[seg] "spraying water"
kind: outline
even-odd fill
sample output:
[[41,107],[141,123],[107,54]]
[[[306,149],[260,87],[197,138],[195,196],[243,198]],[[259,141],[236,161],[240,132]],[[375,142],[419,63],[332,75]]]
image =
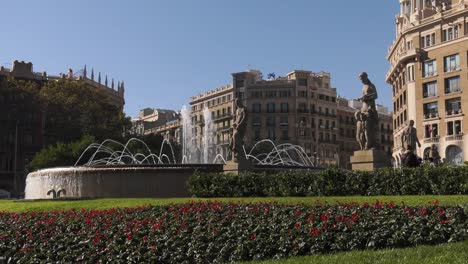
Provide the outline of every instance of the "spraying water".
[[183,150],[182,157],[183,155],[182,162],[183,163],[194,163],[196,159],[195,155],[196,153],[196,147],[194,143],[194,140],[192,131],[194,126],[193,126],[190,115],[190,110],[185,106],[183,106],[181,110],[182,122],[182,142]]
[[213,125],[210,112],[208,108],[206,106],[203,110],[204,122],[203,145],[203,163],[206,164],[210,163],[213,159],[212,150],[213,146],[214,132]]

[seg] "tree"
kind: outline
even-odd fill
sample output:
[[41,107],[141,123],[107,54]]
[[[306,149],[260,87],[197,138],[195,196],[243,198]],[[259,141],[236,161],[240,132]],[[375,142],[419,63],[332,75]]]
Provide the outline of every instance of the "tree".
[[130,119],[126,117],[123,112],[110,102],[109,97],[100,90],[89,86],[85,83],[81,82],[66,80],[46,83],[41,89],[40,94],[47,110],[46,127],[47,135],[50,143],[61,142],[65,143],[77,140],[83,135],[93,135],[99,141],[109,138],[118,140],[121,139],[125,128],[130,126]]

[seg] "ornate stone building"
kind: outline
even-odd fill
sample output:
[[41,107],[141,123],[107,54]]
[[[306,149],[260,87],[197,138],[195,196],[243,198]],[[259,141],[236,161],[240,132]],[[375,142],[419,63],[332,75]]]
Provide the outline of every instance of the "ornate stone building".
[[[33,156],[46,145],[45,113],[41,106],[32,102],[26,102],[22,95],[16,91],[0,91],[0,190],[5,190],[17,196],[21,194],[24,190],[25,178],[25,169],[28,162],[32,160]],[[87,75],[86,67],[77,74],[73,74],[73,71],[69,70],[67,74],[62,74],[58,76],[49,75],[45,72],[34,72],[32,63],[28,63],[21,61],[14,61],[11,69],[0,66],[0,82],[10,78],[21,80],[30,81],[37,84],[38,90],[43,83],[64,79],[68,79],[77,81],[86,82],[91,88],[101,89],[104,93],[108,95],[112,103],[119,108],[123,110],[124,102],[124,83],[120,81],[117,85],[117,90],[114,89],[114,80],[109,86],[107,76],[103,85],[101,81],[100,73],[97,81],[94,80],[94,71],[92,71],[89,79]]]
[[390,63],[390,68],[385,80],[393,86],[393,109],[394,141],[393,158],[397,165],[401,163],[399,154],[402,150],[401,135],[410,120],[414,120],[422,147],[417,149],[417,154],[421,157],[426,158],[432,145],[437,145],[440,157],[450,162],[459,163],[468,160],[468,141],[465,135],[468,131],[468,126],[464,126],[468,121],[465,113],[468,113],[467,103],[468,95],[464,90],[468,85],[467,59],[468,49],[468,0],[438,0],[434,1],[416,0],[400,0],[400,12],[396,18],[396,38],[388,52],[387,58]]

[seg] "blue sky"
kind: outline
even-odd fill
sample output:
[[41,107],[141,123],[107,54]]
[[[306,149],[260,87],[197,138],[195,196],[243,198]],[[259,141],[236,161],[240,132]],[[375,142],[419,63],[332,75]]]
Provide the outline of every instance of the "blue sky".
[[261,70],[265,75],[271,71],[281,76],[294,69],[331,72],[333,85],[341,96],[355,99],[360,95],[361,85],[357,74],[366,70],[380,93],[378,103],[391,107],[391,87],[385,83],[385,75],[388,69],[386,58],[387,49],[394,38],[394,20],[399,8],[398,0],[321,1],[313,0],[164,0],[136,0],[132,1],[90,0],[71,1],[49,0],[36,1],[16,0],[3,2],[0,6],[1,21],[0,32],[0,65],[8,66],[15,59],[33,62],[35,71],[46,71],[50,74],[65,73],[69,67],[78,70],[85,65],[118,80],[126,80],[126,103],[125,110],[128,115],[136,116],[140,108],[148,107],[174,109],[180,109],[183,104],[187,104],[191,96],[232,82],[231,73],[253,68]]

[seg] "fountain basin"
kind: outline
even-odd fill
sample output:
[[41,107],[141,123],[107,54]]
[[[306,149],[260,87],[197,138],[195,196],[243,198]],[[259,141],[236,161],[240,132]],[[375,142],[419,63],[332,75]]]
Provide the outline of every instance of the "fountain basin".
[[156,165],[122,165],[100,166],[87,167],[87,166],[53,168],[40,170],[35,172],[29,173],[26,180],[25,199],[52,199],[51,195],[47,195],[48,191],[64,189],[65,191],[60,198],[157,198],[190,197],[187,185],[188,180],[195,170],[206,172],[218,172],[222,171],[222,165],[216,164],[158,164]]

